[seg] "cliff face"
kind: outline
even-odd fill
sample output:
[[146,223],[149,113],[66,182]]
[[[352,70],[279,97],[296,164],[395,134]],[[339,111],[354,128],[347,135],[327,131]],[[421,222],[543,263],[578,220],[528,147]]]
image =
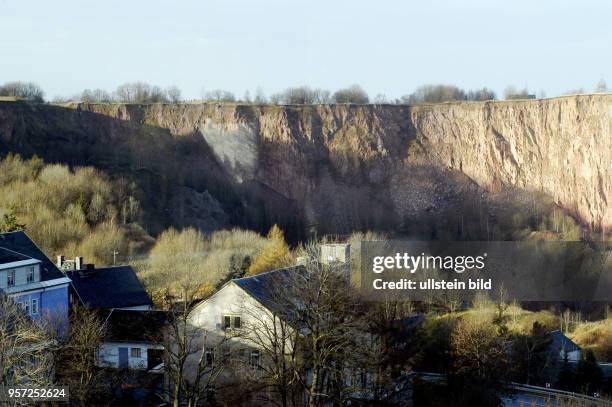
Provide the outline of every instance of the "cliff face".
[[[258,207],[268,223],[279,220],[299,219],[298,228],[343,233],[356,228],[395,228],[405,217],[427,212],[439,212],[463,193],[499,192],[510,187],[544,193],[592,229],[609,228],[612,222],[612,95],[584,95],[542,100],[409,106],[350,106],[340,105],[264,107],[207,104],[161,105],[82,104],[63,107],[47,106],[28,107],[18,104],[0,103],[0,148],[32,153],[44,132],[48,143],[55,139],[59,144],[80,144],[90,158],[81,156],[75,163],[90,163],[107,167],[112,164],[164,172],[154,160],[171,161],[172,173],[180,174],[181,189],[192,188],[197,195],[210,190],[204,201],[217,200],[221,203],[208,215],[219,226],[232,220],[223,219],[221,207],[240,207],[241,216],[249,216],[249,208]],[[104,151],[108,156],[101,160],[87,145],[116,146]],[[59,153],[53,154],[46,148],[51,160],[61,160]],[[201,210],[195,207],[190,209],[197,218]]]

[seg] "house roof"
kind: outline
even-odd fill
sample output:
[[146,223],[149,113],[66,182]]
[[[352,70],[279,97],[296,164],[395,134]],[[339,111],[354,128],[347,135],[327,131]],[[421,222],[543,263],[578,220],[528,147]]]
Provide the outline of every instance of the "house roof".
[[282,292],[287,289],[296,275],[305,275],[306,270],[304,266],[293,266],[295,267],[283,268],[255,275],[231,280],[248,293],[263,305],[274,312],[279,311],[282,306],[282,301],[285,297]]
[[50,259],[36,245],[24,231],[16,231],[18,232],[0,233],[0,248],[15,252],[20,255],[29,258],[41,261],[41,281],[45,281],[57,279],[65,277],[64,275]]
[[92,273],[81,270],[74,270],[66,272],[72,280],[73,286],[82,302],[93,308],[121,308],[145,305],[152,305],[152,301],[131,266],[117,266],[119,267],[97,268]]
[[23,255],[17,252],[1,247],[0,248],[0,264],[12,263],[15,262],[27,260],[32,260],[32,258],[28,256]]
[[581,348],[569,338],[560,330],[555,331],[549,332],[552,338],[552,342],[550,346],[556,351],[560,351],[571,352],[581,350]]
[[169,318],[168,312],[159,310],[126,310],[115,309],[108,311],[104,311],[102,314],[106,324],[105,341],[134,342],[163,343],[163,329]]

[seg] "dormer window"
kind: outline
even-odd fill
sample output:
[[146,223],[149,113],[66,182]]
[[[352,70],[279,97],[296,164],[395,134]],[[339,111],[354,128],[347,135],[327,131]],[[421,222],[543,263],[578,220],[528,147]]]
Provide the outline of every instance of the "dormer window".
[[27,270],[27,283],[31,283],[34,282],[35,278],[35,271],[34,267],[29,267]]
[[9,270],[7,273],[7,287],[11,287],[15,285],[15,270]]

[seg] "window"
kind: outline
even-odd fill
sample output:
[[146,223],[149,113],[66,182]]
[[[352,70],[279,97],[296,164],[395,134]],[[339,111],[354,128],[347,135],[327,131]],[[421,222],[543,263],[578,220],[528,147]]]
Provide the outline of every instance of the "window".
[[250,366],[253,367],[259,367],[260,354],[259,350],[252,350],[250,354],[249,363]]
[[239,329],[243,326],[242,325],[241,317],[239,316],[224,315],[222,323],[223,329],[231,329],[229,328]]
[[131,348],[130,355],[133,358],[141,358],[141,348]]
[[207,347],[205,353],[205,361],[207,365],[210,365],[214,363],[214,357],[215,349],[212,347]]
[[362,388],[367,388],[367,372],[366,374],[365,370],[361,370],[359,374],[360,383]]
[[31,301],[31,312],[33,315],[38,314],[38,299],[34,298]]
[[27,283],[31,283],[34,282],[35,271],[34,267],[29,267],[27,271]]
[[231,350],[229,346],[223,346],[221,350],[223,360],[227,361],[230,360],[231,356]]
[[7,273],[7,286],[10,287],[11,287],[15,285],[15,270],[9,270]]
[[24,309],[27,314],[30,314],[31,308],[30,304],[30,300],[29,299],[24,302]]

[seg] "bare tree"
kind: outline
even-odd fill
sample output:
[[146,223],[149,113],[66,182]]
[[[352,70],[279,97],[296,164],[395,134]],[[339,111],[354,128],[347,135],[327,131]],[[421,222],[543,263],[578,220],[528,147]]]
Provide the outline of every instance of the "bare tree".
[[44,92],[41,87],[37,84],[32,82],[24,82],[17,81],[13,82],[8,82],[0,86],[0,96],[10,96],[24,99],[28,101],[40,103],[44,102]]
[[245,306],[241,311],[244,316],[244,328],[241,333],[240,340],[256,351],[259,358],[250,360],[250,369],[243,369],[235,370],[242,385],[255,394],[258,401],[275,404],[286,407],[298,404],[301,399],[301,388],[302,360],[300,356],[300,330],[292,312],[293,306],[292,299],[284,289],[294,282],[297,277],[293,275],[279,274],[272,289],[269,293],[271,309],[267,308],[260,304]]
[[212,101],[220,102],[233,103],[236,101],[236,97],[232,92],[220,89],[216,89],[218,90],[213,90],[205,93],[204,98],[205,100]]
[[43,327],[33,322],[25,312],[10,298],[0,292],[0,386],[21,386],[25,385],[42,387],[52,385],[53,375],[53,356],[51,350],[55,343]]
[[106,333],[106,327],[100,317],[95,311],[80,305],[74,305],[71,310],[68,337],[60,341],[55,351],[56,357],[56,372],[58,381],[70,387],[71,396],[77,399],[82,406],[90,405],[109,389],[110,385],[106,371],[98,366],[97,359],[97,353]]
[[496,95],[494,91],[491,90],[486,87],[481,88],[483,89],[471,90],[466,93],[466,99],[473,101],[483,101],[492,100],[496,99]]
[[347,88],[337,90],[333,95],[333,100],[337,103],[365,104],[369,103],[369,97],[366,91],[359,85],[355,84]]
[[377,104],[389,104],[390,102],[386,95],[384,94],[377,94],[374,99],[374,103]]
[[181,101],[181,91],[178,87],[173,85],[166,88],[165,92],[169,101],[173,103],[177,103]]
[[604,79],[602,78],[596,85],[594,90],[596,94],[597,93],[604,93],[608,92],[608,88],[606,83]]
[[496,327],[485,313],[480,315],[467,317],[460,319],[453,331],[451,338],[453,369],[452,373],[460,383],[469,383],[470,389],[478,389],[477,393],[480,397],[488,399],[496,399],[503,390],[509,373],[508,356],[508,344],[503,337],[498,335]]
[[330,99],[330,92],[324,89],[318,88],[313,89],[308,86],[300,86],[298,87],[294,87],[288,88],[281,92],[271,95],[270,98],[271,103],[278,104],[295,104],[299,105],[329,103]]
[[267,103],[267,98],[262,88],[260,87],[259,86],[256,90],[254,99],[253,100],[254,103],[257,104],[263,104]]
[[[213,336],[209,333],[201,331],[191,323],[189,316],[191,301],[177,301],[168,295],[165,307],[169,314],[169,318],[164,341],[164,363],[165,373],[169,384],[167,397],[173,407],[183,406],[196,407],[210,394],[216,389],[217,380],[230,362],[217,351],[229,341],[230,336]],[[192,290],[189,295],[193,295],[196,290]]]
[[393,384],[396,383],[394,373],[405,366],[414,355],[415,351],[411,349],[411,342],[414,341],[415,336],[413,331],[416,325],[412,323],[421,319],[412,315],[414,306],[411,301],[401,300],[390,297],[382,301],[373,304],[368,308],[367,316],[368,332],[370,332],[368,345],[364,348],[366,357],[364,365],[371,374],[372,380],[368,385],[371,391],[373,400],[382,401],[388,392],[393,390]]
[[81,94],[81,95],[76,97],[76,99],[79,99],[84,102],[91,103],[107,103],[112,101],[113,99],[112,95],[106,91],[102,89],[95,89],[91,90],[86,88]]
[[529,97],[530,96],[530,92],[529,91],[526,87],[521,90],[517,90],[514,86],[509,86],[505,88],[504,93],[504,98],[508,100],[519,99],[524,99]]
[[132,82],[130,83],[126,83],[118,87],[115,92],[115,97],[119,102],[128,103],[153,103],[168,102],[168,99],[165,92],[159,87],[143,82]]
[[402,97],[403,102],[408,104],[421,103],[438,103],[452,101],[466,100],[467,98],[465,91],[453,85],[436,84],[436,85],[429,84],[427,85],[423,85],[417,88],[412,94]]
[[216,357],[213,348],[217,348],[228,340],[229,336],[213,337],[209,333],[203,332],[193,325],[189,317],[192,306],[201,296],[211,280],[204,265],[208,246],[202,234],[190,228],[180,232],[172,229],[163,233],[150,253],[149,268],[152,275],[147,278],[163,291],[163,297],[161,305],[168,313],[168,322],[164,340],[164,365],[169,384],[168,394],[165,395],[174,406],[184,405],[196,407],[206,395],[215,389],[215,384],[226,364],[222,358]]
[[305,356],[304,366],[310,373],[308,379],[301,377],[301,384],[308,395],[308,406],[321,406],[329,402],[341,405],[351,394],[352,386],[349,378],[361,365],[361,351],[367,337],[362,307],[350,284],[346,268],[344,264],[326,265],[319,262],[319,246],[309,244],[306,248],[309,260],[306,264],[304,273],[296,274],[290,287],[288,312],[297,322],[303,335],[303,352]]

